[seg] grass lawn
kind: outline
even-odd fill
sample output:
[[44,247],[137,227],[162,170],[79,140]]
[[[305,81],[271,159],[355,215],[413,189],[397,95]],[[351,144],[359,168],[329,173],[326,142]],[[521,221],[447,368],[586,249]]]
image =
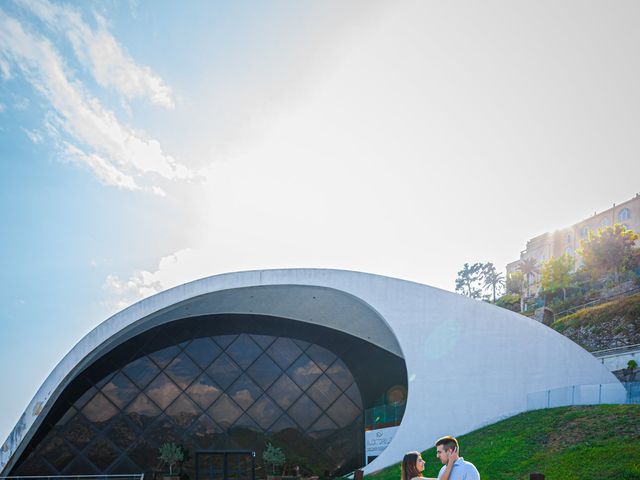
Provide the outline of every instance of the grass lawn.
[[[505,480],[528,479],[531,472],[545,473],[546,480],[640,480],[640,405],[598,405],[600,406],[565,407],[527,412],[475,431],[458,438],[462,456],[476,465],[483,480]],[[428,477],[436,477],[441,466],[435,456],[435,447],[422,453],[426,463],[424,475]],[[400,480],[400,465],[396,464],[366,477],[378,480]]]

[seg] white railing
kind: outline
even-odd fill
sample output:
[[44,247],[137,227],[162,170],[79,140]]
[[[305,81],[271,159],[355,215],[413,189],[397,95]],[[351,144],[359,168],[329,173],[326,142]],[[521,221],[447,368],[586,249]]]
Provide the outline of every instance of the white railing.
[[575,385],[566,387],[535,392],[527,395],[527,410],[533,410],[565,406],[580,405],[619,404],[640,404],[640,382],[626,382],[624,383],[619,383],[584,385]]

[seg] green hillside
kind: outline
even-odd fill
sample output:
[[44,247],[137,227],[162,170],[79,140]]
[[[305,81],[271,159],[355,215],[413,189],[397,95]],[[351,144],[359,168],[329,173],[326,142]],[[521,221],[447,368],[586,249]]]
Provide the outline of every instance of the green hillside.
[[[483,480],[505,480],[528,479],[531,472],[545,473],[547,480],[640,480],[640,405],[602,405],[596,406],[555,408],[524,413],[459,437],[462,457],[476,465]],[[428,477],[436,477],[441,466],[435,456],[435,447],[422,453],[426,463],[424,475]],[[378,480],[400,480],[400,465],[395,465],[366,477]]]

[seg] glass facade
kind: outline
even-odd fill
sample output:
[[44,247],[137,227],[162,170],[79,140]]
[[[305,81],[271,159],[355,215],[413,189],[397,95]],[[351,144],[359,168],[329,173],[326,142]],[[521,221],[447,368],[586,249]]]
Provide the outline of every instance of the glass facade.
[[[289,335],[276,335],[268,322],[248,318],[234,318],[230,324],[203,318],[173,323],[130,339],[89,367],[68,386],[47,416],[44,423],[12,471],[12,475],[59,475],[149,472],[160,472],[165,470],[158,459],[158,449],[165,441],[181,445],[186,454],[181,470],[193,480],[195,452],[206,450],[253,450],[260,456],[268,441],[282,447],[290,466],[298,465],[303,472],[319,474],[348,472],[362,465],[364,418],[367,397],[373,398],[379,392],[371,390],[375,382],[364,380],[365,397],[352,370],[332,344],[347,353],[347,361],[356,366],[353,348],[362,355],[370,354],[362,341],[322,327],[286,329],[287,319],[277,330]],[[264,477],[266,473],[258,468],[257,477]]]

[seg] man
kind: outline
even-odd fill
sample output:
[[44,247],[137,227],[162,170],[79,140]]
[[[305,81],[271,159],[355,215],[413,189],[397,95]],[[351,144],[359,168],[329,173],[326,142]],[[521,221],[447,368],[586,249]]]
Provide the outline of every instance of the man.
[[[446,469],[446,465],[451,455],[459,452],[459,447],[457,439],[451,436],[445,436],[436,441],[436,455],[443,465],[438,475],[438,479],[441,479]],[[473,464],[464,460],[463,457],[459,457],[454,463],[448,480],[480,480],[479,472]]]

